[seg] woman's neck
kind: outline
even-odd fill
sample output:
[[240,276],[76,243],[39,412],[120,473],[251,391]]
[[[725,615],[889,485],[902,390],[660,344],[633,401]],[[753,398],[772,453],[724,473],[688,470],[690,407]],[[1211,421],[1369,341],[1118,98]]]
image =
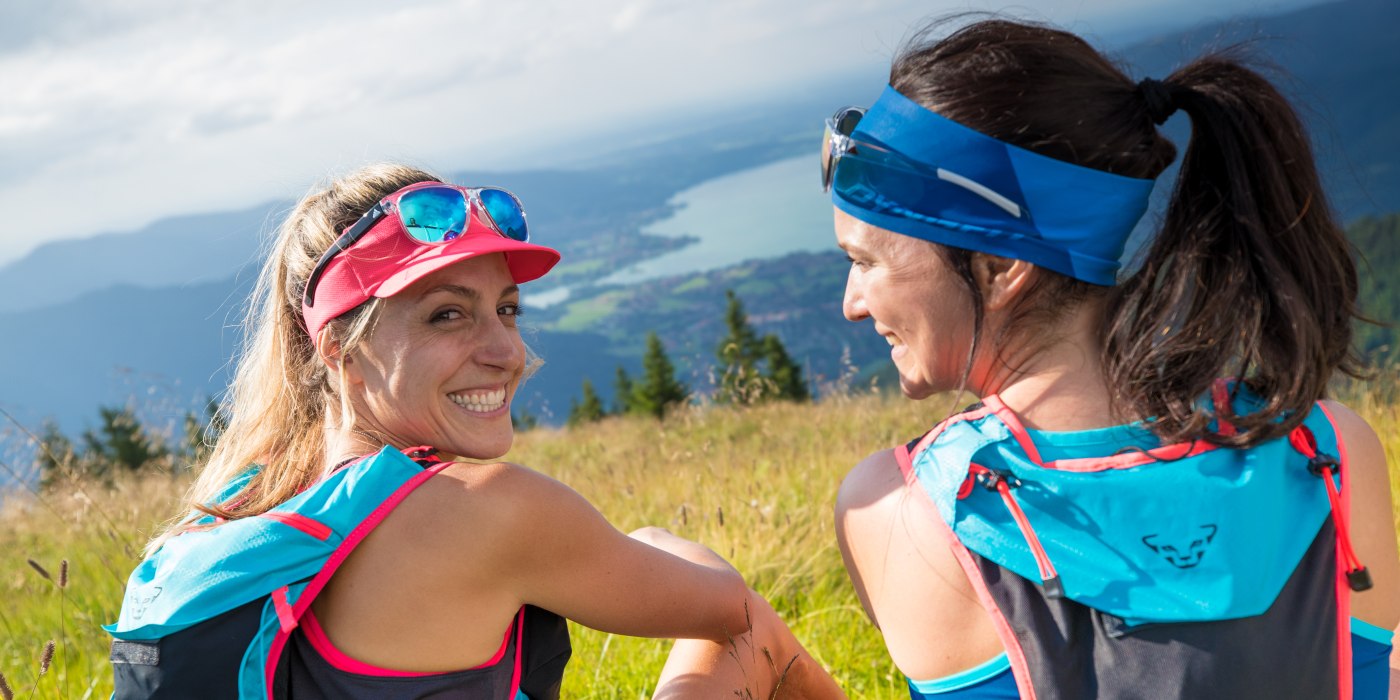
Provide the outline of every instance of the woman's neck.
[[346,460],[376,452],[383,447],[383,442],[372,439],[366,431],[358,429],[354,426],[344,426],[337,416],[329,420],[325,432],[325,454],[323,468],[327,474]]
[[1083,305],[1060,323],[1053,335],[1042,334],[1004,353],[1005,362],[988,368],[977,392],[981,396],[995,394],[1018,415],[1027,427],[1044,430],[1067,431],[1107,427],[1125,422],[1124,417],[1115,415],[1112,409],[1111,393],[1105,381],[1100,354],[1100,305],[1090,303]]

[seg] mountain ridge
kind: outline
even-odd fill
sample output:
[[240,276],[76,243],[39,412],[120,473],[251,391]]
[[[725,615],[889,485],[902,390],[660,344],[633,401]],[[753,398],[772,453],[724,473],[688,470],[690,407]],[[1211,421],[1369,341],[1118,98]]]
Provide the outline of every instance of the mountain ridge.
[[[547,367],[523,392],[522,407],[559,416],[586,375],[600,388],[609,387],[616,365],[635,369],[646,322],[673,335],[667,345],[687,367],[687,380],[704,389],[704,363],[714,354],[704,333],[726,278],[736,284],[762,332],[779,332],[811,374],[829,379],[849,370],[839,362],[843,348],[850,348],[849,365],[867,374],[878,371],[882,347],[866,343],[867,329],[839,318],[840,260],[836,253],[741,264],[724,270],[649,282],[632,289],[589,288],[605,274],[625,262],[675,249],[686,241],[647,234],[646,227],[674,211],[674,193],[717,176],[814,150],[820,115],[806,122],[796,110],[771,123],[754,113],[740,130],[725,123],[631,150],[627,159],[597,159],[587,168],[455,173],[451,180],[500,184],[516,190],[526,202],[538,241],[561,248],[567,261],[550,277],[527,289],[527,298],[558,285],[570,285],[576,296],[556,309],[536,310],[525,320],[539,329],[531,342],[546,353]],[[142,400],[150,386],[178,387],[187,394],[170,402],[181,410],[202,408],[203,395],[216,394],[226,383],[242,305],[256,272],[250,267],[263,237],[291,202],[281,200],[230,212],[168,219],[131,232],[47,244],[0,269],[0,328],[12,329],[0,341],[0,404],[32,424],[54,415],[66,431],[94,418],[96,405]],[[1376,80],[1368,71],[1400,69],[1400,52],[1384,44],[1387,26],[1400,26],[1400,8],[1371,0],[1346,1],[1250,20],[1216,32],[1211,25],[1114,50],[1131,59],[1138,74],[1163,78],[1173,62],[1207,41],[1201,35],[1219,38],[1310,25],[1311,34],[1344,41],[1337,53],[1350,63],[1322,60],[1326,47],[1316,47],[1294,77],[1313,91],[1307,100],[1331,120],[1318,136],[1329,171],[1329,187],[1347,218],[1400,209],[1400,96],[1364,88]],[[609,295],[614,305],[564,323],[573,306]],[[1341,161],[1326,153],[1329,138],[1340,148],[1340,134],[1349,137]],[[791,290],[766,289],[761,278],[790,279]],[[1169,124],[1184,147],[1185,122],[1179,117]],[[142,255],[135,264],[112,264],[134,250]],[[1347,171],[1366,186],[1347,189]],[[786,293],[783,309],[764,303]]]

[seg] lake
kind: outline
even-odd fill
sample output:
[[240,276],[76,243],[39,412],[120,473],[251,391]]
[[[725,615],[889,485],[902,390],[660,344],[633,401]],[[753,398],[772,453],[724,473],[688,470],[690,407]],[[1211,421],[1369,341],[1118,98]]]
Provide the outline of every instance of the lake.
[[751,259],[779,257],[793,252],[835,250],[830,197],[821,191],[816,154],[779,161],[707,181],[678,193],[669,201],[680,208],[674,215],[644,229],[647,233],[672,237],[695,236],[699,242],[620,270],[602,281],[607,284],[630,284],[649,279],[715,269]]

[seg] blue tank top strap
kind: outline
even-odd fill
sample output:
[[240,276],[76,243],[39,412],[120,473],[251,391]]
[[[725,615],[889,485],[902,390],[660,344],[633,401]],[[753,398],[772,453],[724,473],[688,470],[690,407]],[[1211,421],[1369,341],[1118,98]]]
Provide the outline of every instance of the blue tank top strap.
[[[925,681],[907,680],[912,700],[1020,700],[1007,655],[1003,653],[985,663],[971,669],[937,679]],[[1351,617],[1351,639],[1353,651],[1353,697],[1357,700],[1384,700],[1387,696],[1391,671],[1389,659],[1393,649],[1394,632]]]
[[937,679],[923,681],[907,679],[912,700],[926,700],[935,697],[939,700],[981,700],[990,698],[1011,700],[1019,697],[1008,657],[1004,652],[986,662],[970,669]]
[[1353,697],[1357,700],[1383,700],[1389,691],[1391,670],[1389,661],[1393,648],[1393,632],[1353,617],[1350,621],[1352,646],[1353,682]]

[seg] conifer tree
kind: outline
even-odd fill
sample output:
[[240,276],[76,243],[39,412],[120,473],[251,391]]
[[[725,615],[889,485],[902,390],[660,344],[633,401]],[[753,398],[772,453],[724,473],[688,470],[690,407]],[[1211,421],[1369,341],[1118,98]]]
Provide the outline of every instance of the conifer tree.
[[120,467],[130,471],[137,471],[149,463],[166,456],[168,451],[162,441],[151,435],[139,421],[131,408],[99,407],[102,424],[97,432],[85,431],[84,438],[86,456],[94,458],[97,471],[104,472],[110,468]]
[[606,413],[602,402],[595,390],[592,383],[587,377],[582,380],[582,400],[571,400],[571,407],[569,416],[567,420],[568,425],[574,426],[597,421],[604,417]]
[[613,413],[620,415],[630,414],[635,411],[634,393],[635,389],[632,381],[624,368],[619,365],[616,371],[614,387],[614,406]]
[[754,400],[763,393],[757,366],[762,354],[762,344],[750,324],[741,302],[733,290],[729,288],[726,292],[727,305],[725,315],[727,334],[719,343],[716,354],[718,360],[719,384],[714,398],[717,403],[744,403]]
[[673,365],[667,355],[658,335],[653,331],[648,334],[643,362],[643,376],[634,389],[635,410],[661,418],[670,406],[682,403],[687,400],[689,391],[687,387],[676,379]]
[[794,362],[777,336],[773,334],[764,335],[762,346],[764,359],[767,365],[767,371],[765,375],[774,390],[776,398],[802,402],[810,399],[810,392],[802,374],[802,368]]
[[750,324],[741,302],[732,290],[726,290],[727,306],[725,316],[727,334],[721,341],[717,350],[720,376],[715,398],[717,403],[756,403],[774,398],[801,401],[810,400],[810,394],[800,367],[794,362],[777,336],[770,333],[760,338]]
[[63,433],[53,420],[45,420],[42,425],[39,439],[40,445],[37,457],[40,470],[40,483],[42,488],[49,488],[57,484],[62,476],[67,472],[80,470],[82,466],[78,462],[78,456],[71,440]]

